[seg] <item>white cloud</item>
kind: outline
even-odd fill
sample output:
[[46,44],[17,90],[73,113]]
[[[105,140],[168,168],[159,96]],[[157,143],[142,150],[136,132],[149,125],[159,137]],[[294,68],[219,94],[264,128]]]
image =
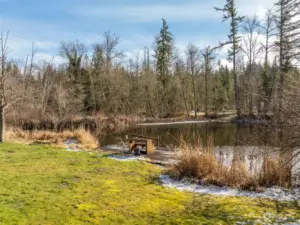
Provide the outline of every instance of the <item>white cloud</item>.
[[271,9],[274,5],[274,4],[277,0],[238,0],[236,1],[238,12],[239,10],[240,15],[245,16],[251,16],[255,14],[261,19],[264,18],[267,9]]
[[124,6],[100,7],[102,6],[96,7],[76,10],[75,12],[77,15],[93,17],[111,18],[118,19],[122,18],[129,22],[149,22],[156,21],[162,18],[165,18],[169,21],[188,21],[209,18],[213,15],[217,18],[218,14],[213,8],[213,6],[210,1],[209,3],[205,2],[200,3],[198,2],[189,2],[191,3],[177,4],[155,4],[133,5]]
[[[128,22],[139,22],[139,23],[156,21],[162,18],[164,18],[171,22],[196,21],[212,19],[222,19],[222,13],[215,11],[214,7],[222,8],[226,2],[225,0],[212,0],[208,1],[202,0],[204,1],[187,1],[184,3],[174,3],[168,4],[164,3],[154,4],[130,5],[122,6],[115,5],[107,7],[99,6],[87,6],[81,7],[70,12],[80,16],[89,17],[97,17],[116,20],[122,19]],[[256,13],[259,18],[263,17],[267,8],[271,8],[274,4],[274,0],[240,0],[236,1],[238,12],[239,10],[240,15],[250,16]]]
[[38,61],[38,63],[43,61],[50,62],[54,65],[60,65],[66,62],[66,60],[62,58],[63,57],[56,55],[58,56],[54,56],[50,54],[41,52],[39,52],[35,55],[36,61],[37,63]]
[[53,42],[49,41],[38,41],[30,40],[22,38],[9,38],[8,43],[9,46],[12,51],[25,50],[31,50],[34,43],[34,48],[37,49],[43,49],[56,48],[59,46],[58,43]]
[[34,42],[34,49],[37,51],[34,58],[34,61],[37,62],[45,60],[49,62],[53,60],[54,64],[58,65],[58,64],[63,62],[62,58],[58,56],[54,56],[49,53],[48,54],[49,49],[58,49],[59,44],[54,42],[48,41],[33,41],[21,38],[9,38],[7,43],[9,48],[9,57],[15,59],[20,60],[25,60],[25,59],[28,54],[30,58],[30,56],[32,51],[32,46]]
[[219,45],[220,41],[226,41],[226,34],[222,35],[223,34],[217,35],[210,35],[206,33],[197,33],[193,34],[187,35],[182,35],[176,38],[175,36],[175,42],[176,46],[180,51],[184,52],[186,49],[189,43],[191,43],[197,46],[201,49],[203,49],[209,46],[214,47]]

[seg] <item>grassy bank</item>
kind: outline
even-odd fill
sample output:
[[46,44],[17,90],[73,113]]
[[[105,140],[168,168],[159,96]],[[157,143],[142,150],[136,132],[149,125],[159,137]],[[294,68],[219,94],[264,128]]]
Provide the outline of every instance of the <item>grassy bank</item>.
[[118,162],[99,155],[82,152],[68,152],[54,147],[13,144],[0,144],[0,224],[8,224],[131,224],[230,224],[240,221],[265,221],[270,223],[282,219],[292,218],[300,220],[300,211],[294,203],[281,203],[269,200],[228,197],[220,197],[192,194],[164,188],[159,184],[157,178],[162,171],[157,166],[139,162]]

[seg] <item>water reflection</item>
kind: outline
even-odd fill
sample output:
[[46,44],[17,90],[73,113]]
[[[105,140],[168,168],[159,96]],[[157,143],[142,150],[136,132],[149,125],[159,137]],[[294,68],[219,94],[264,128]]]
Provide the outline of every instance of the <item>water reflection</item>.
[[271,135],[266,128],[267,127],[253,126],[240,126],[235,124],[223,123],[208,123],[206,124],[180,124],[153,126],[141,126],[129,129],[125,132],[117,134],[109,134],[101,137],[100,140],[101,145],[107,145],[116,143],[116,138],[123,138],[124,140],[126,134],[131,133],[147,136],[156,137],[160,136],[161,144],[164,145],[179,145],[181,139],[191,143],[196,143],[200,138],[205,145],[209,137],[213,138],[215,146],[231,146],[244,145],[259,146],[264,143],[267,144],[271,142],[268,140],[274,140]]

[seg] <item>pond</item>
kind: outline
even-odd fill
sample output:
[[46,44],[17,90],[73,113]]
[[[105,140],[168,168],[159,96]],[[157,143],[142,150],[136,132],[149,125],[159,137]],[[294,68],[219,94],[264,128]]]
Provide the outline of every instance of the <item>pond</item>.
[[134,127],[117,134],[108,134],[101,137],[100,140],[101,146],[111,145],[116,143],[116,139],[119,138],[125,139],[126,134],[134,134],[153,137],[159,137],[161,146],[174,145],[179,145],[181,140],[185,140],[186,142],[195,143],[200,139],[205,144],[209,138],[212,138],[215,146],[243,146],[247,145],[256,146],[269,143],[274,139],[272,134],[266,127],[258,126],[245,126],[229,123],[188,123],[186,124],[176,124],[154,125],[146,125]]

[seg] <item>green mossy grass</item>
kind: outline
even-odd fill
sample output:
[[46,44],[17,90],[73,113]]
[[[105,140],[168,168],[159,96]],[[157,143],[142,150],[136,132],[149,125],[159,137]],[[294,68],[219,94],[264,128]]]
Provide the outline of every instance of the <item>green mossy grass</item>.
[[221,197],[188,193],[162,187],[159,183],[158,176],[162,173],[162,169],[154,165],[141,162],[120,162],[104,157],[100,154],[83,152],[69,152],[61,149],[43,145],[35,146],[5,143],[0,145],[0,224],[56,224],[166,224],[233,224],[239,222],[246,221],[250,224],[264,222],[271,223],[282,219],[291,221],[300,220],[300,210],[296,203],[290,202],[279,202],[270,200],[235,197]]

